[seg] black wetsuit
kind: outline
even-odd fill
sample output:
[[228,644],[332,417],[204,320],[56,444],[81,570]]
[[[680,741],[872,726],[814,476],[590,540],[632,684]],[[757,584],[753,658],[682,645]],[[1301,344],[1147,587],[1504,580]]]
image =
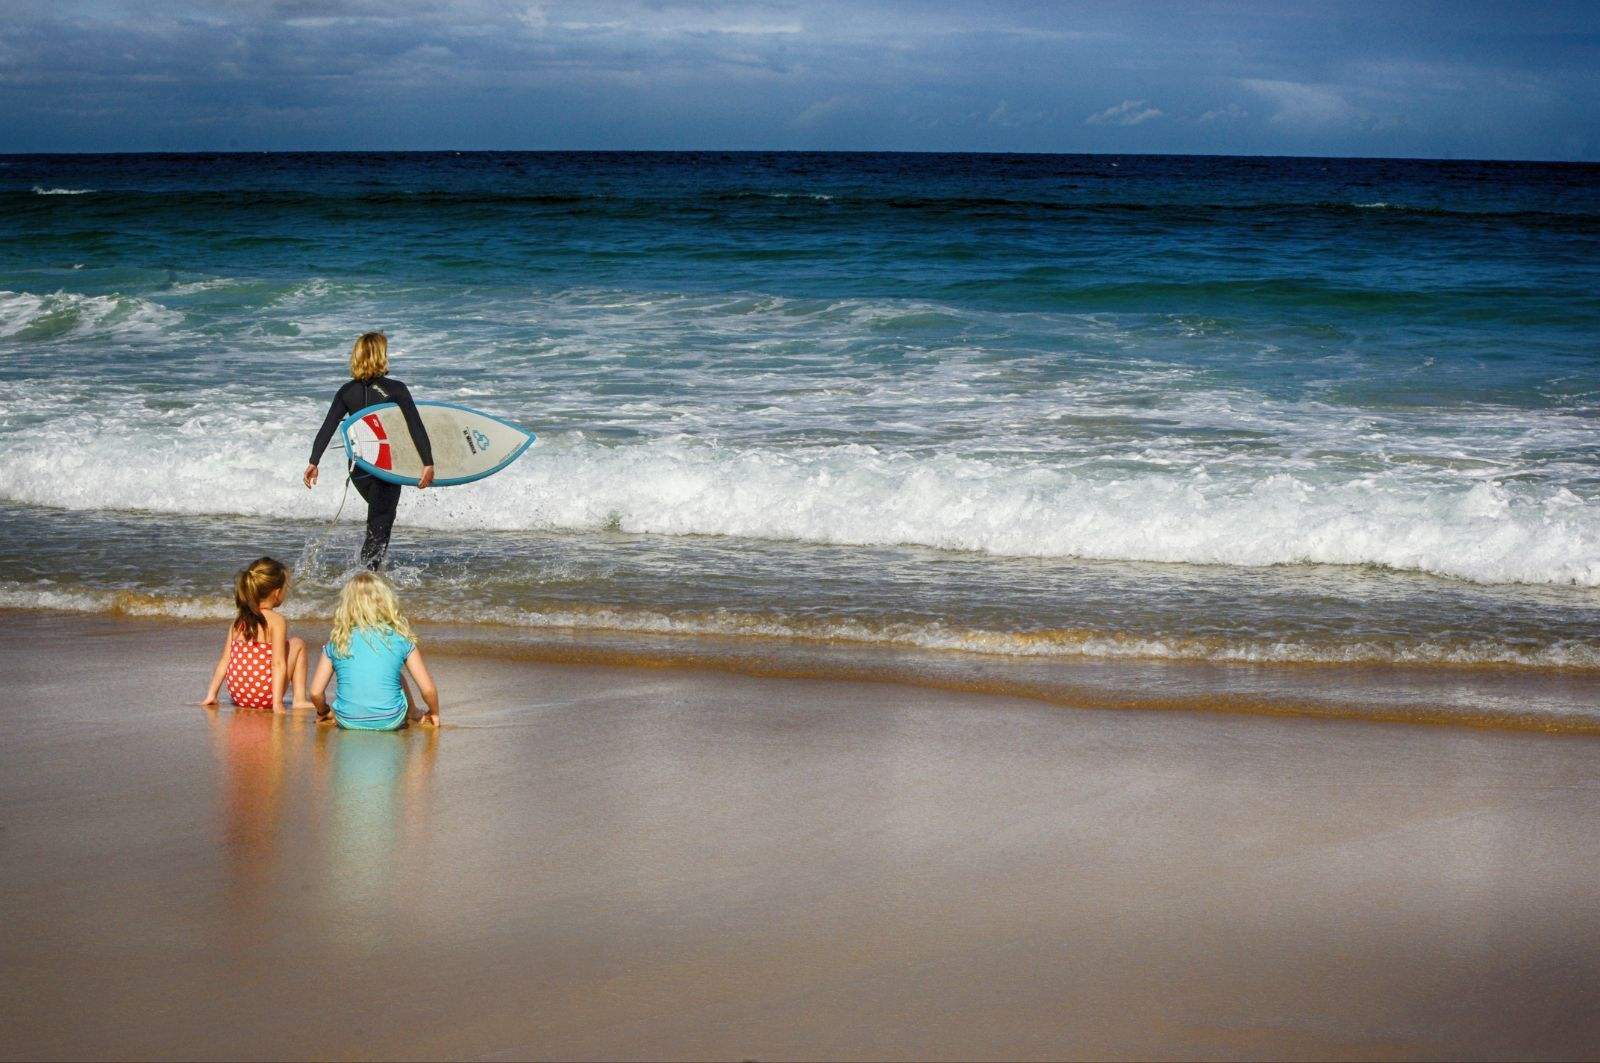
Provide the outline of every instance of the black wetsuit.
[[[367,381],[351,380],[338,391],[314,440],[310,461],[314,466],[318,463],[339,425],[349,415],[369,406],[386,402],[394,402],[400,409],[422,462],[426,466],[433,463],[430,441],[415,404],[405,384],[388,376],[381,376]],[[368,505],[365,540],[361,552],[361,563],[372,570],[378,569],[385,558],[401,492],[400,486],[378,478],[358,468],[353,468],[350,478]]]

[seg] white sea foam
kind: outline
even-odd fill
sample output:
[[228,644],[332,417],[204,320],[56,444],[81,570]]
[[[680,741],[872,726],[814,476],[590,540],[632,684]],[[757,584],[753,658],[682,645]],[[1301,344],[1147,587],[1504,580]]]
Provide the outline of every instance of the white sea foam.
[[0,339],[54,339],[100,334],[127,338],[156,336],[184,321],[181,313],[146,299],[116,295],[88,295],[64,292],[45,294],[26,292],[0,291]]
[[220,619],[234,616],[234,608],[231,602],[220,596],[213,598],[197,598],[121,590],[98,590],[0,581],[0,608],[45,610],[62,612],[105,613],[127,616],[166,617],[178,619]]
[[[904,544],[1003,555],[1253,566],[1300,564],[1373,565],[1482,582],[1600,586],[1600,510],[1563,488],[1510,485],[1472,471],[1452,479],[1390,471],[1334,476],[1319,468],[1280,471],[1221,463],[1173,468],[904,453],[859,444],[792,448],[708,444],[681,436],[615,446],[572,434],[548,438],[511,468],[487,483],[406,495],[405,525],[458,530],[603,529],[666,535],[718,535],[850,545]],[[325,486],[309,494],[297,482],[306,447],[306,411],[274,406],[255,422],[221,406],[200,413],[63,405],[54,417],[21,397],[9,414],[44,420],[11,437],[0,473],[0,500],[75,509],[115,509],[328,519],[338,501],[338,465],[330,460]]]
[[[397,337],[407,376],[433,380],[428,394],[504,411],[542,433],[539,447],[488,484],[406,495],[404,525],[453,529],[599,529],[856,545],[906,544],[1003,555],[1257,566],[1307,563],[1378,566],[1484,582],[1600,586],[1600,511],[1565,485],[1582,484],[1593,422],[1570,411],[1458,403],[1443,409],[1343,405],[1214,382],[1203,367],[1160,360],[1114,320],[1093,316],[995,315],[916,300],[629,293],[595,289],[460,305],[451,317]],[[186,411],[148,402],[149,390],[55,374],[0,392],[0,499],[82,510],[116,509],[328,519],[337,503],[337,458],[317,493],[300,489],[297,474],[324,400],[282,398],[223,374],[207,383],[209,404]],[[177,335],[184,315],[145,298],[0,292],[0,339],[70,336]],[[313,278],[276,295],[258,317],[292,316],[299,330],[233,352],[281,374],[316,343],[343,343],[374,315],[368,290]],[[963,322],[961,336],[878,347],[876,326],[912,318]],[[977,331],[1049,328],[1071,340],[1070,355],[1047,344],[998,357]],[[524,348],[495,338],[525,327],[540,331]],[[322,369],[337,373],[338,349]]]
[[[874,623],[855,620],[806,619],[731,610],[671,613],[653,609],[598,606],[533,609],[456,602],[444,607],[425,599],[409,608],[412,619],[443,624],[488,624],[534,631],[573,630],[630,634],[775,639],[956,652],[1039,659],[1161,660],[1260,663],[1392,664],[1600,669],[1600,652],[1590,645],[1564,639],[1541,646],[1518,646],[1488,638],[1470,641],[1346,639],[1340,640],[1138,636],[1110,631],[1060,630],[1018,632],[975,629],[937,623]],[[223,595],[205,596],[62,587],[47,583],[0,582],[0,608],[217,621],[233,616],[233,604]],[[284,610],[292,619],[315,626],[327,622],[327,603],[310,603],[301,598]]]
[[226,277],[218,277],[203,280],[186,282],[175,282],[166,289],[168,294],[179,296],[192,295],[214,290],[226,288],[238,282]]
[[750,449],[729,450],[665,443],[630,447],[564,446],[536,455],[490,495],[420,498],[414,520],[474,520],[488,527],[615,527],[628,532],[741,536],[853,545],[904,544],[1014,556],[1066,557],[1251,566],[1309,563],[1383,566],[1487,582],[1600,584],[1600,516],[1565,492],[1523,497],[1494,482],[1430,491],[1390,476],[1326,484],[1287,474],[1227,480],[1205,473],[1086,477],[1039,463],[1003,465],[953,456],[918,458],[847,446],[796,454]]
[[32,190],[35,194],[42,195],[77,195],[90,194],[96,190],[90,189],[52,188],[47,188],[39,186],[34,186]]
[[1533,648],[1517,647],[1489,639],[1460,643],[1424,639],[1402,644],[1386,640],[1313,641],[1301,639],[1144,637],[1106,631],[1057,631],[1015,632],[972,629],[940,624],[876,624],[853,621],[811,621],[722,610],[714,613],[671,614],[644,609],[588,608],[537,610],[492,607],[435,613],[418,612],[419,618],[442,623],[473,621],[536,629],[573,629],[635,633],[836,642],[1029,658],[1141,659],[1265,663],[1405,664],[1470,666],[1497,665],[1543,668],[1600,668],[1600,650],[1569,640]]

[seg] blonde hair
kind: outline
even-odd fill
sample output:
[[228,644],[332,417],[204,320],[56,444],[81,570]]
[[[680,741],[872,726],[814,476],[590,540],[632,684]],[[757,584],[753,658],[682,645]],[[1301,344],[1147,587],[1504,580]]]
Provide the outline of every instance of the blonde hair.
[[253,562],[237,574],[235,581],[235,597],[237,612],[234,627],[245,640],[253,640],[266,625],[261,603],[273,593],[287,586],[289,571],[280,561],[264,556]]
[[334,614],[330,642],[339,658],[349,657],[352,637],[357,630],[390,631],[415,643],[415,635],[408,621],[400,610],[398,597],[390,584],[376,573],[368,571],[355,575],[342,587]]
[[388,351],[386,334],[374,331],[362,334],[355,342],[350,352],[349,367],[351,375],[356,380],[369,381],[385,374],[388,370]]

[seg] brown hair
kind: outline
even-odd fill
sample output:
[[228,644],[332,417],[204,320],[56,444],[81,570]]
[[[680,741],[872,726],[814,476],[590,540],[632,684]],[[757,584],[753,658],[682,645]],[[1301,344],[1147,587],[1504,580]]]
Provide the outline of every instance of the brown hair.
[[266,625],[261,603],[269,596],[287,585],[289,572],[282,563],[270,557],[261,557],[239,572],[235,582],[235,599],[238,613],[233,627],[247,640],[254,640]]
[[360,381],[369,381],[385,374],[388,370],[387,338],[385,334],[375,331],[362,334],[355,342],[351,350],[349,362],[350,373],[353,378]]

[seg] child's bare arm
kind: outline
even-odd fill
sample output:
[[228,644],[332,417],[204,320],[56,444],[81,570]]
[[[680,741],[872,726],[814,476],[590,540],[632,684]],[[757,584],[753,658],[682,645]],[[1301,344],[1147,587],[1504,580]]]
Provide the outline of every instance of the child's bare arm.
[[231,626],[225,635],[220,657],[215,668],[205,697],[199,704],[203,707],[213,707],[218,705],[218,698],[225,676],[230,654],[233,631]]
[[422,717],[422,721],[437,726],[440,721],[440,703],[438,691],[426,666],[419,648],[414,647],[406,660],[406,669],[417,686],[419,694],[429,707],[429,712]]
[[415,700],[411,691],[411,685],[408,681],[406,672],[402,669],[399,679],[401,689],[405,699],[407,716],[407,721],[419,721],[422,717],[422,713],[418,711]]
[[324,719],[332,712],[325,695],[334,673],[332,662],[325,652],[320,656],[318,665],[309,688],[309,696],[316,709],[318,719]]

